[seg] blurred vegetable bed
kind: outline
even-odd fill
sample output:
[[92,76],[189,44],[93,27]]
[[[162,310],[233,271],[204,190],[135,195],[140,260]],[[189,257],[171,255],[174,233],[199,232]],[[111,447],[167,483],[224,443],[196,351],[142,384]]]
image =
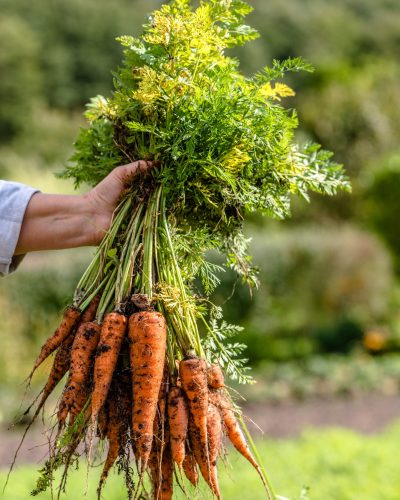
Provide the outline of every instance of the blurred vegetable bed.
[[365,354],[349,356],[332,354],[312,356],[300,361],[274,362],[268,362],[258,368],[255,377],[258,383],[240,388],[241,394],[251,401],[281,401],[291,399],[303,399],[321,397],[354,396],[372,392],[388,395],[400,394],[400,359],[398,355],[391,354],[375,357]]

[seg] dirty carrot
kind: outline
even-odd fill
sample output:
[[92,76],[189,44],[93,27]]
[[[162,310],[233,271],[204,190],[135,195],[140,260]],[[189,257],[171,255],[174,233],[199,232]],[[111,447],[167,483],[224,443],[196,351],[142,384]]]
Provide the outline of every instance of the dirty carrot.
[[171,454],[173,461],[177,463],[179,469],[182,469],[182,465],[185,458],[185,442],[187,437],[189,412],[188,411],[188,406],[183,391],[178,387],[172,387],[169,393],[168,400],[168,412],[171,448]]
[[60,416],[63,423],[74,402],[76,396],[80,389],[86,386],[89,378],[93,363],[94,354],[99,341],[101,328],[96,322],[89,322],[87,323],[81,323],[75,335],[72,347],[71,354],[70,374],[66,385],[60,405]]
[[132,401],[131,396],[130,375],[123,373],[119,373],[113,380],[110,390],[110,396],[108,400],[107,431],[107,437],[109,444],[108,452],[101,476],[97,492],[99,499],[102,488],[111,468],[119,456],[123,456],[128,439],[128,430],[130,422]]
[[81,317],[81,323],[91,322],[95,319],[96,315],[97,308],[99,304],[101,296],[100,295],[96,295],[92,300],[87,308],[82,312]]
[[100,500],[103,485],[107,478],[111,468],[119,456],[120,450],[120,427],[121,423],[119,420],[119,416],[116,398],[115,396],[110,399],[109,404],[108,424],[107,437],[109,446],[106,460],[104,464],[98,488],[97,493]]
[[207,370],[207,377],[208,387],[213,389],[217,389],[221,388],[225,386],[224,381],[224,376],[222,370],[220,366],[216,364],[212,364]]
[[166,346],[166,325],[164,317],[159,312],[145,312],[134,313],[130,318],[129,323],[130,357],[130,363],[132,374],[133,408],[132,418],[133,442],[137,460],[141,462],[140,472],[142,475],[146,468],[150,453],[153,439],[153,424],[156,416],[159,393],[163,375]]
[[64,312],[63,318],[60,324],[51,337],[49,337],[42,347],[40,353],[28,378],[30,381],[34,372],[47,357],[59,347],[62,343],[72,332],[79,320],[80,316],[80,311],[76,308],[72,306],[68,306]]
[[106,315],[102,324],[99,343],[97,348],[93,375],[94,383],[91,405],[92,417],[92,424],[95,425],[98,414],[106,399],[118,359],[118,357],[125,334],[127,322],[127,318],[122,314],[118,312],[113,312]]
[[191,417],[189,420],[189,432],[191,447],[193,451],[194,456],[203,477],[207,483],[214,494],[219,498],[219,491],[215,487],[210,474],[211,468],[209,461],[209,455],[208,450],[203,445],[200,434],[200,430],[195,424]]
[[236,418],[232,404],[225,395],[218,395],[221,403],[218,405],[227,435],[229,439],[238,452],[252,464],[259,474],[265,486],[265,480],[261,468],[253,456],[249,448],[242,430]]
[[192,455],[191,449],[190,451],[186,445],[185,457],[183,463],[183,469],[185,474],[187,478],[195,488],[198,484],[198,480],[199,478],[197,468],[196,461],[193,454]]
[[206,360],[199,358],[193,357],[184,360],[180,362],[179,370],[182,387],[189,401],[189,408],[194,424],[199,428],[199,435],[203,446],[207,451],[207,422],[208,400],[207,371]]
[[207,427],[208,443],[209,455],[210,469],[209,473],[210,481],[217,497],[219,498],[220,496],[217,471],[217,460],[220,453],[222,441],[222,427],[221,416],[217,408],[213,405],[209,404],[207,416]]
[[[54,389],[67,372],[69,368],[71,348],[74,337],[71,335],[65,339],[59,348],[55,357],[47,382],[41,392],[42,395],[38,405],[32,418],[28,424],[24,432],[20,442],[15,452],[12,463],[9,470],[6,481],[6,485],[8,482],[9,476],[12,471],[20,449],[29,430],[35,421],[46,401]],[[28,414],[34,403],[24,412],[24,416]]]
[[[65,339],[59,348],[54,359],[50,373],[46,383],[42,391],[42,395],[32,420],[35,420],[41,409],[44,405],[49,396],[60,381],[69,370],[71,353],[71,348],[74,338],[72,335]],[[24,413],[27,414],[29,409]]]
[[162,456],[161,467],[161,484],[160,493],[161,500],[171,500],[173,495],[173,463],[171,458],[171,454],[170,443],[167,443],[164,448]]

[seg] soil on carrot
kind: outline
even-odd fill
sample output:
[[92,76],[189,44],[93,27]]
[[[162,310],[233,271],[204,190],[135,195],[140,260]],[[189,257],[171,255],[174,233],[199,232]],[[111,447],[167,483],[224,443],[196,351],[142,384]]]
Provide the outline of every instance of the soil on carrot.
[[[371,434],[380,431],[392,422],[400,417],[400,396],[386,396],[375,394],[371,394],[357,398],[319,399],[300,402],[296,401],[275,404],[249,403],[244,405],[243,413],[260,427],[268,437],[293,437],[299,435],[306,427],[326,427],[337,426],[346,427],[362,433]],[[42,461],[48,450],[48,444],[45,437],[41,433],[39,422],[33,431],[28,435],[18,457],[17,464],[38,463]],[[5,427],[0,429],[0,468],[8,468],[21,437],[19,430],[7,431]],[[262,434],[250,423],[250,427],[256,438],[261,438]]]

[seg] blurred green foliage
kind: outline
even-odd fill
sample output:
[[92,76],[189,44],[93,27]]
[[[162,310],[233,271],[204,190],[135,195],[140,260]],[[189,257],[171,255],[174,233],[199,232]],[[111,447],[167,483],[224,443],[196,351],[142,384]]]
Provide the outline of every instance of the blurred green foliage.
[[[364,334],[372,329],[380,330],[389,340],[387,346],[396,345],[400,336],[399,298],[400,248],[398,221],[400,214],[400,117],[399,57],[400,51],[400,3],[396,0],[339,0],[329,3],[322,0],[251,0],[255,10],[248,21],[262,33],[260,39],[236,52],[246,73],[251,73],[274,58],[303,56],[316,67],[314,74],[293,75],[290,83],[298,93],[286,102],[298,108],[302,127],[299,132],[300,140],[313,139],[337,153],[335,158],[345,164],[352,178],[354,193],[329,200],[314,196],[311,205],[295,202],[292,221],[280,223],[253,220],[247,231],[253,238],[254,263],[261,268],[261,288],[252,295],[229,272],[222,276],[223,282],[215,297],[220,304],[233,292],[232,298],[223,305],[227,318],[244,326],[243,340],[249,344],[248,355],[255,365],[265,359],[277,361],[304,360],[319,353],[349,353],[363,349]],[[114,38],[122,34],[137,34],[146,14],[161,4],[161,0],[77,0],[0,0],[0,175],[35,184],[37,177],[61,170],[68,157],[82,121],[82,105],[93,95],[110,92],[112,80],[111,70],[121,61],[121,50]],[[29,366],[33,360],[36,348],[53,327],[81,269],[70,252],[65,252],[62,264],[50,255],[37,267],[25,262],[16,275],[0,282],[1,333],[7,347],[0,354],[0,377],[13,383],[21,380],[20,368]],[[16,349],[13,339],[18,339],[18,364],[11,363]]]
[[[3,16],[18,16],[34,32],[41,42],[39,68],[43,78],[43,96],[49,105],[57,107],[75,107],[84,105],[91,96],[109,91],[112,80],[111,71],[120,62],[121,50],[115,39],[118,35],[136,30],[143,21],[145,14],[161,3],[153,0],[140,1],[120,0],[112,2],[105,0],[71,0],[67,2],[60,0],[38,0],[34,2],[27,0],[0,0],[0,7]],[[6,23],[8,17],[4,17]]]
[[7,16],[1,16],[0,21],[0,124],[0,142],[5,142],[17,135],[28,130],[32,115],[34,105],[41,96],[41,73],[39,67],[40,40],[36,34],[24,20],[14,14]]
[[279,228],[249,226],[248,231],[253,237],[249,252],[254,256],[254,262],[260,269],[260,288],[251,296],[247,288],[238,284],[234,275],[228,272],[222,275],[222,284],[217,290],[213,300],[222,305],[228,296],[233,295],[224,307],[228,321],[241,323],[245,328],[240,340],[248,344],[247,354],[254,364],[266,359],[282,360],[294,358],[303,358],[315,352],[348,352],[361,343],[363,333],[373,325],[386,324],[393,311],[389,298],[393,292],[394,282],[391,260],[385,248],[377,238],[350,225],[326,225],[322,227],[307,224],[295,228],[279,222]]
[[301,400],[320,397],[325,398],[329,397],[358,396],[372,392],[387,395],[399,394],[400,388],[400,366],[398,353],[372,357],[364,352],[359,352],[353,356],[334,354],[323,354],[313,355],[296,362],[291,361],[277,362],[265,361],[256,372],[256,384],[239,388],[241,394],[248,400],[261,402],[270,401]]

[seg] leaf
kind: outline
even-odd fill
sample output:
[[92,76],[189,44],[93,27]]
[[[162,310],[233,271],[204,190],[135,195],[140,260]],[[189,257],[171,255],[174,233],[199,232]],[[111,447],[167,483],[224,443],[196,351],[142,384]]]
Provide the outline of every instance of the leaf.
[[117,249],[115,248],[110,248],[112,249],[108,250],[107,255],[110,259],[114,259],[116,257],[117,253]]

